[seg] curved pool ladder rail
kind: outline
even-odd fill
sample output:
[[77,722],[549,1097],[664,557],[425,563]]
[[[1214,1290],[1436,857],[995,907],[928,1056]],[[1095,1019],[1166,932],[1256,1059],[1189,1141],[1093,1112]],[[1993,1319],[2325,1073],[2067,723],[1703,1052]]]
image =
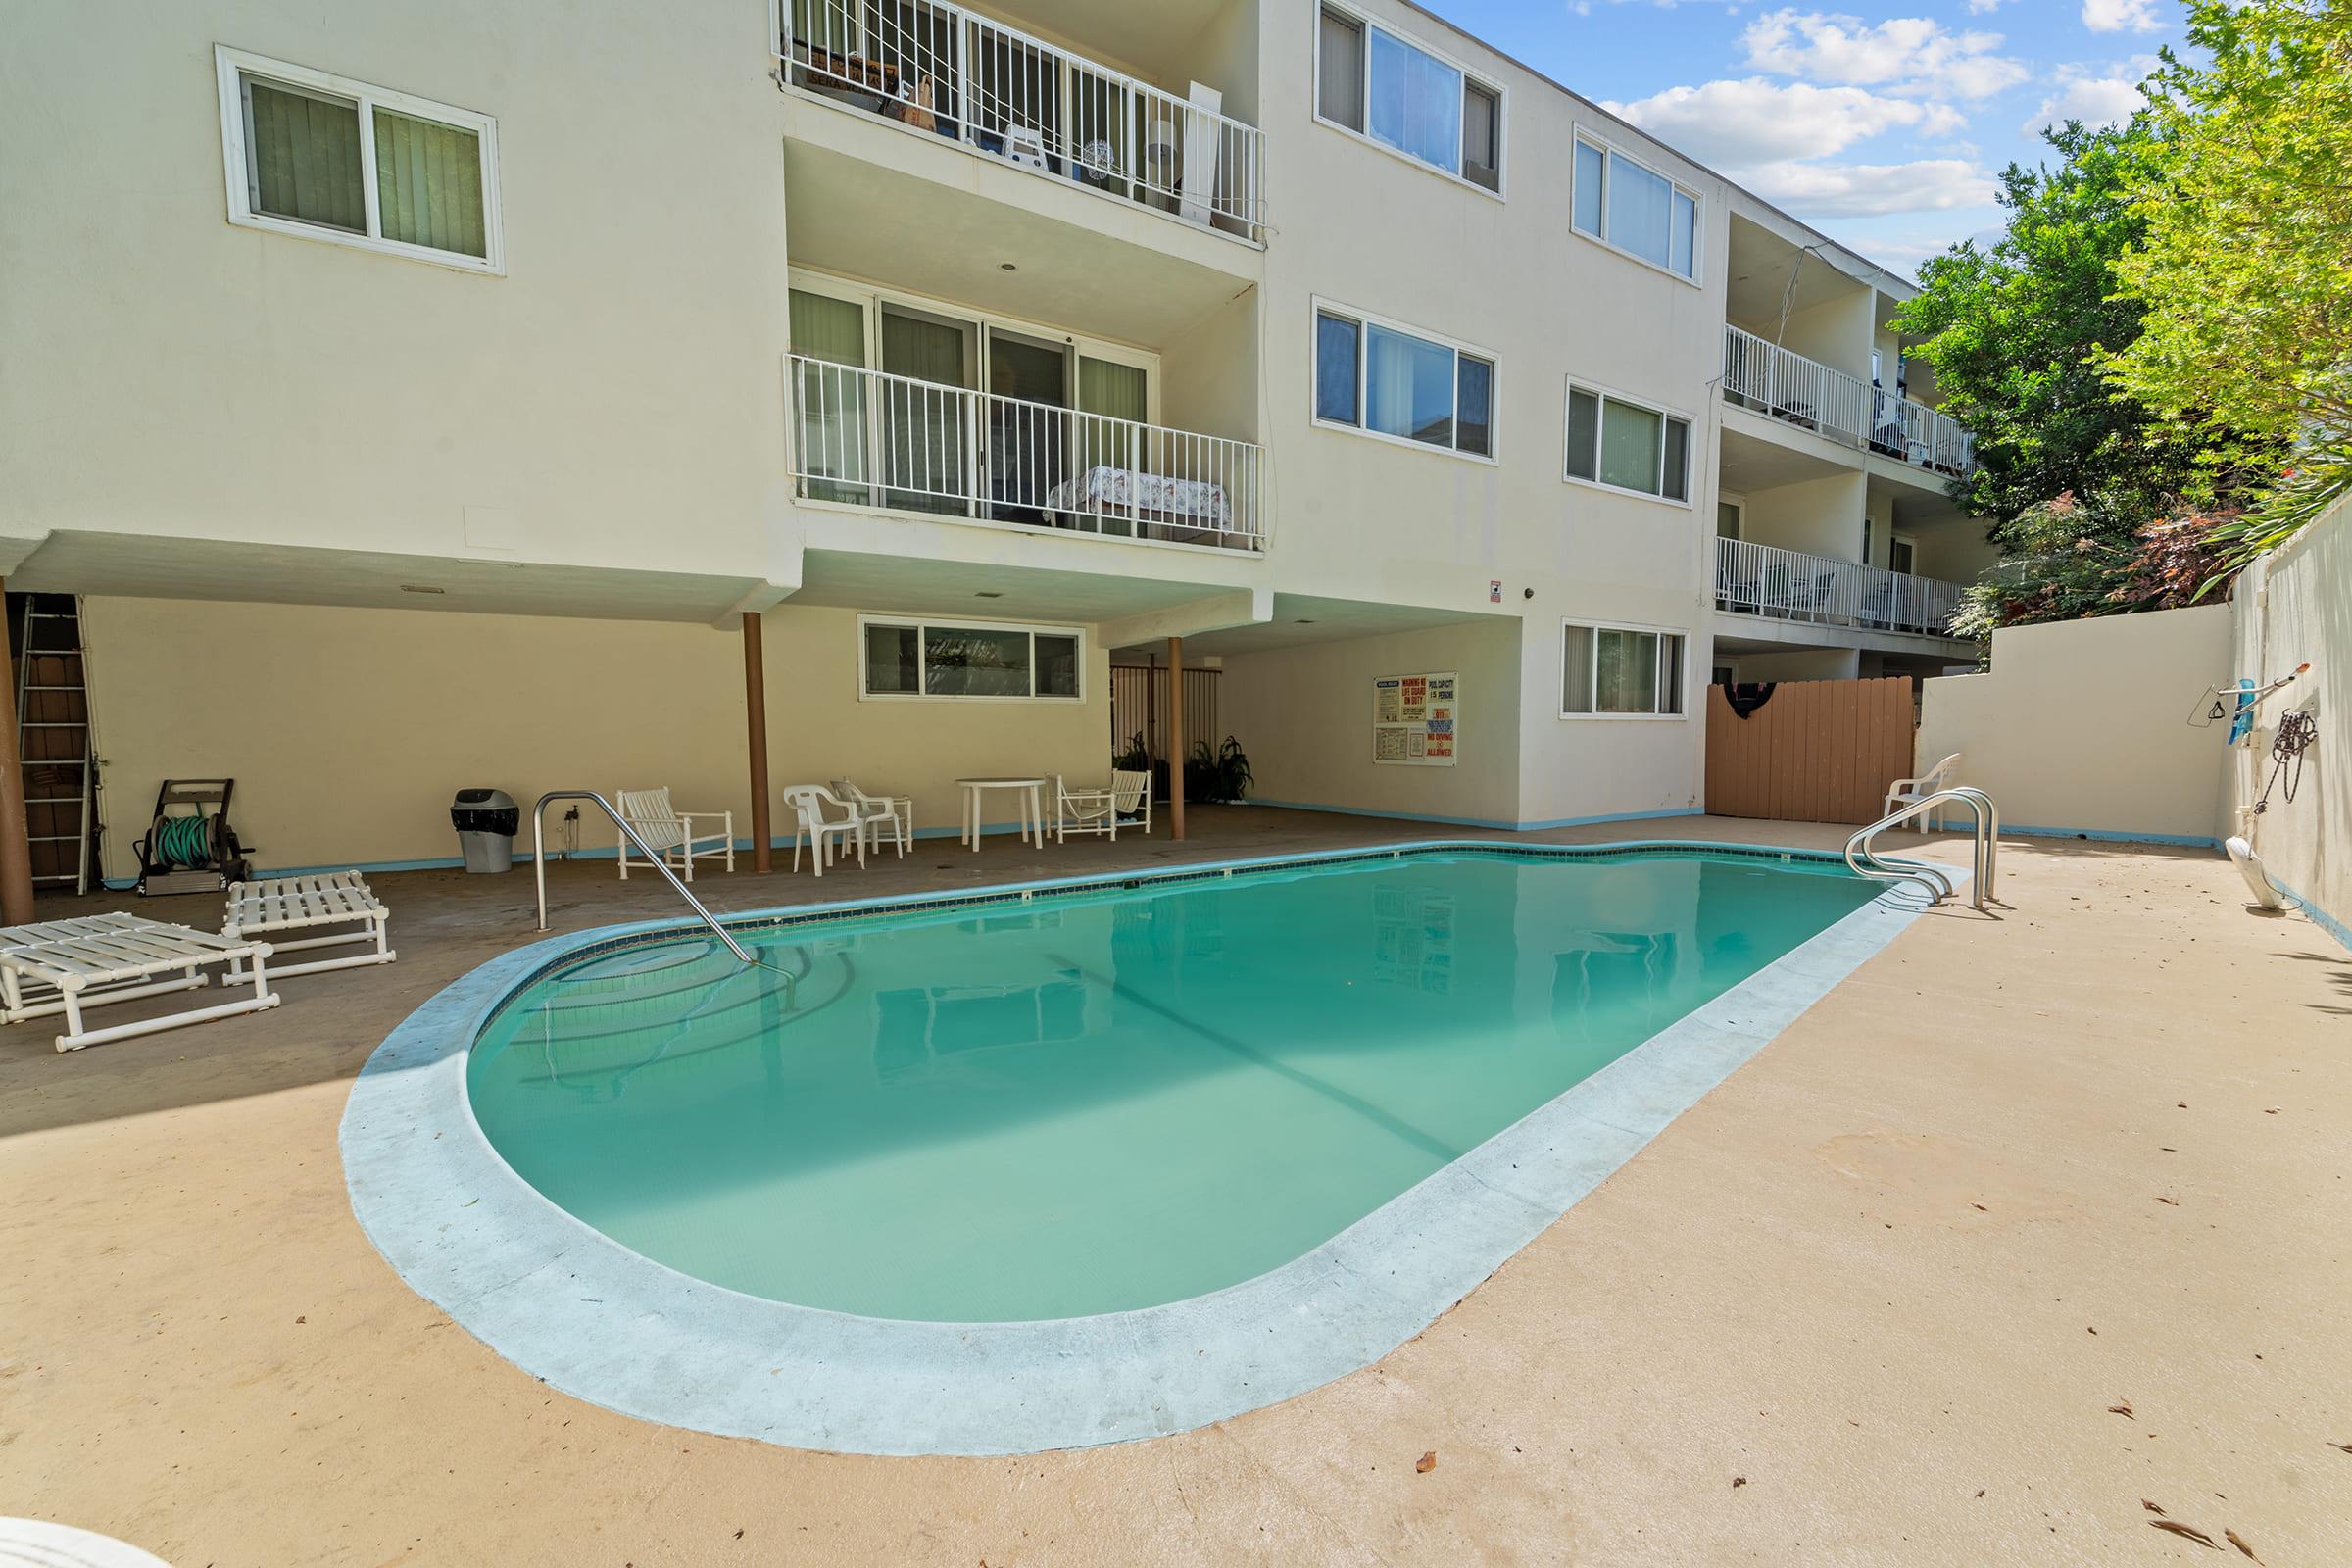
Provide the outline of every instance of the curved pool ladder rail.
[[1954,802],[1969,807],[1974,820],[1973,827],[1971,903],[1977,909],[1987,912],[1996,888],[1999,822],[1997,807],[1988,793],[1975,787],[1957,786],[1936,791],[1905,806],[1851,835],[1845,849],[1846,863],[1856,874],[1882,881],[1916,881],[1927,887],[1934,903],[1953,895],[1957,888],[1948,874],[1925,862],[1888,859],[1879,856],[1869,843],[1876,835]]
[[606,812],[623,836],[643,854],[698,917],[736,957],[748,966],[757,961],[723,927],[639,834],[600,793],[590,790],[557,790],[540,797],[533,810],[533,860],[537,894],[538,931],[550,930],[545,883],[544,811],[548,806],[559,799],[591,802]]

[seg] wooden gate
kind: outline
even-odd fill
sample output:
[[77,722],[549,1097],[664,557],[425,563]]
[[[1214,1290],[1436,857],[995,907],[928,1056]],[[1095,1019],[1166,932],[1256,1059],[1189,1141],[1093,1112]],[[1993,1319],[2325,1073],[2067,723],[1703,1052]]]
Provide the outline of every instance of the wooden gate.
[[1705,803],[1709,814],[1769,819],[1865,824],[1880,817],[1888,783],[1913,771],[1915,713],[1912,678],[1895,676],[1881,678],[1779,683],[1765,705],[1742,718],[1731,708],[1725,686],[1711,686],[1707,698]]

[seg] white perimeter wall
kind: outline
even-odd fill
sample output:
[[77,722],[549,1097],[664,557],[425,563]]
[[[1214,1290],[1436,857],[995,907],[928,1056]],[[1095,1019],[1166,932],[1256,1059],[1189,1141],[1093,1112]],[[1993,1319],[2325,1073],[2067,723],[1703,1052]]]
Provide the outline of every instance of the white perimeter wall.
[[2264,684],[2307,661],[2314,670],[2260,706],[2251,744],[2232,753],[2222,833],[2244,832],[2237,809],[2259,798],[2272,769],[2269,751],[2280,713],[2294,709],[2316,712],[2319,731],[2293,803],[2275,791],[2269,808],[2250,831],[2272,879],[2291,890],[2349,947],[2352,942],[2352,706],[2342,699],[2352,675],[2352,504],[2346,504],[2307,531],[2296,543],[2251,566],[2235,586],[2234,678],[2247,675]]
[[2216,604],[2181,610],[2002,629],[1994,634],[1989,672],[1922,681],[1922,717],[1916,756],[1922,768],[1952,752],[1964,753],[1959,779],[1993,795],[2007,826],[2211,843],[2221,797],[2226,730],[2194,728],[2184,721],[2202,693],[2230,676],[2231,616],[2229,606]]
[[[444,860],[458,851],[447,813],[455,790],[474,785],[504,788],[526,807],[547,789],[670,787],[681,809],[735,809],[737,838],[751,837],[742,644],[737,633],[670,623],[92,597],[83,604],[97,750],[104,759],[106,875],[127,879],[162,777],[235,777],[232,821],[263,868]],[[952,831],[960,819],[956,775],[1061,772],[1102,782],[1109,769],[1107,659],[1091,645],[1081,704],[858,700],[854,612],[781,609],[763,617],[771,785],[826,781],[846,772],[867,791],[914,795],[919,826]],[[583,818],[582,846],[611,851],[612,830]],[[776,834],[790,836],[780,803],[771,803]],[[1002,795],[991,798],[991,816],[1010,813]]]

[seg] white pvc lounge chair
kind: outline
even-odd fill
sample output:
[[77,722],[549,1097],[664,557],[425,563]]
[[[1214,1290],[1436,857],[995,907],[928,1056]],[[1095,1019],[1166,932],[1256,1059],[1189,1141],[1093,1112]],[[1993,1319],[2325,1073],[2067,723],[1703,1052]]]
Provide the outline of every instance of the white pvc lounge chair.
[[798,785],[782,790],[783,801],[796,816],[793,868],[797,873],[804,835],[809,842],[815,874],[821,878],[837,844],[845,850],[854,843],[861,869],[865,863],[865,824],[857,808],[820,785]]
[[[614,797],[618,812],[652,851],[680,869],[685,881],[693,881],[695,859],[723,858],[726,871],[734,870],[732,812],[680,812],[672,807],[668,787],[639,791],[619,790]],[[619,840],[619,875],[626,880],[635,851],[625,834]],[[720,821],[720,830],[696,829],[697,821]],[[650,866],[653,862],[639,856],[633,863]]]
[[913,799],[909,797],[868,795],[849,779],[836,779],[833,784],[834,793],[849,802],[858,813],[869,847],[878,850],[880,829],[886,827],[891,831],[898,856],[903,858],[912,835]]
[[[223,937],[122,912],[0,929],[0,1021],[11,1023],[63,1013],[68,1031],[55,1039],[61,1052],[277,1006],[281,999],[268,989],[264,962],[272,950],[269,943]],[[254,997],[93,1031],[82,1027],[81,1007],[204,987],[211,979],[201,969],[212,964],[249,965]]]
[[[1955,753],[1947,756],[1920,777],[1899,779],[1890,784],[1885,800],[1884,812],[1888,814],[1949,787],[1964,754]],[[1944,814],[1939,809],[1927,818],[1927,825],[1939,828]]]
[[1148,838],[1151,825],[1151,772],[1142,770],[1113,770],[1110,786],[1104,788],[1071,790],[1059,774],[1055,776],[1055,810],[1054,831],[1057,842],[1065,842],[1068,833],[1105,833],[1115,842],[1123,817],[1140,816],[1140,822],[1126,825],[1138,826]]
[[[221,935],[231,941],[291,931],[342,926],[347,929],[272,942],[272,953],[370,943],[371,952],[274,966],[277,977],[394,962],[397,956],[388,946],[388,910],[372,893],[360,873],[355,870],[323,875],[290,876],[231,884]],[[241,960],[231,960],[229,979],[243,980]]]

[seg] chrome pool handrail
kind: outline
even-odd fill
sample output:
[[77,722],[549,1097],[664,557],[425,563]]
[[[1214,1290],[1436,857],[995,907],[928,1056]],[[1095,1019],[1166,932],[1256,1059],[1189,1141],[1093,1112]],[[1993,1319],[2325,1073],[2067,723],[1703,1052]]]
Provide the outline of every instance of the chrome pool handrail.
[[1971,903],[1980,910],[1985,910],[1996,887],[1999,821],[1997,807],[1986,792],[1970,786],[1954,786],[1910,803],[1851,835],[1845,848],[1845,861],[1856,874],[1882,881],[1915,880],[1927,885],[1936,903],[1957,891],[1949,875],[1926,862],[1885,859],[1872,849],[1869,841],[1879,833],[1924,814],[1940,805],[1955,802],[1969,806],[1973,819]]
[[545,884],[544,812],[549,803],[566,799],[592,802],[605,811],[621,833],[646,858],[698,917],[740,961],[751,966],[757,961],[721,925],[652,848],[601,794],[590,790],[557,790],[540,796],[533,813],[533,860],[537,894],[538,931],[550,930]]

